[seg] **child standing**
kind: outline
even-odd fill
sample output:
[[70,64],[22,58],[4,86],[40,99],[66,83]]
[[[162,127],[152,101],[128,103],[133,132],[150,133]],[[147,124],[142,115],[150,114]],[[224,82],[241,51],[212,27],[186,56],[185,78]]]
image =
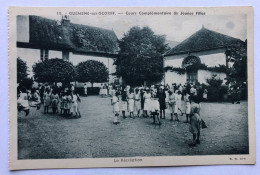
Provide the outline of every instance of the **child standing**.
[[175,119],[177,121],[179,121],[178,116],[178,111],[180,111],[182,115],[181,104],[181,100],[182,96],[180,91],[178,90],[176,90],[175,97],[176,103],[174,111]]
[[199,102],[200,103],[197,97],[194,97],[192,100],[193,102],[191,106],[190,121],[190,131],[193,135],[193,143],[190,144],[190,146],[195,146],[196,144],[200,144],[200,133],[201,123],[202,121],[200,115],[200,106]]
[[54,91],[51,97],[52,101],[51,104],[53,112],[53,114],[54,114],[58,113],[58,109],[59,97],[56,91]]
[[133,118],[135,118],[133,113],[134,111],[134,93],[132,88],[130,88],[128,96],[128,109],[130,113],[130,119],[133,115]]
[[165,92],[161,86],[157,94],[158,99],[159,97],[160,111],[160,118],[164,118],[165,120],[165,112],[166,106],[166,102],[165,98],[166,100],[166,96]]
[[165,91],[165,95],[166,97],[165,96],[166,109],[168,109],[169,103],[169,90],[166,86],[164,90]]
[[147,88],[145,93],[144,94],[144,109],[145,117],[148,117],[148,112],[150,111],[151,105],[151,94],[149,89]]
[[72,97],[70,89],[68,92],[67,90],[66,102],[67,100],[67,106],[66,111],[68,112],[66,112],[69,118],[70,116],[71,118],[72,113],[71,115],[72,100]]
[[127,108],[127,93],[126,89],[123,89],[121,99],[121,107],[122,113],[124,120],[126,118],[125,113],[125,112]]
[[60,104],[59,102],[60,108],[60,115],[63,115],[65,113],[64,109],[65,97],[65,93],[63,92],[61,92],[61,95],[59,99],[60,99]]
[[118,99],[119,94],[120,93],[116,92],[113,97],[112,100],[113,110],[113,114],[114,112],[115,116],[113,124],[118,124],[121,122],[118,121],[119,111],[120,111],[119,106],[119,97]]
[[49,106],[51,105],[51,90],[48,88],[46,88],[46,90],[44,94],[43,101],[44,99],[44,114],[48,113]]
[[186,122],[184,123],[188,123],[188,120],[190,115],[191,107],[190,96],[188,92],[186,91],[184,91],[184,96],[185,94],[184,98],[186,109],[185,114],[186,112]]
[[139,117],[141,108],[141,101],[140,96],[141,98],[140,93],[140,92],[138,88],[135,89],[134,100],[134,111],[138,112],[137,113],[138,118]]
[[153,98],[151,101],[151,112],[153,119],[153,124],[159,123],[157,124],[161,125],[160,119],[159,117],[160,105],[158,99],[159,98]]
[[79,94],[77,94],[73,92],[72,93],[71,97],[72,95],[72,105],[71,109],[72,107],[72,111],[74,114],[73,118],[74,117],[75,118],[79,118],[80,114],[79,115],[78,105],[78,101],[80,101],[80,99],[78,95]]
[[173,116],[175,108],[176,102],[175,95],[172,90],[169,90],[169,108],[171,116],[170,122],[171,121],[173,121]]

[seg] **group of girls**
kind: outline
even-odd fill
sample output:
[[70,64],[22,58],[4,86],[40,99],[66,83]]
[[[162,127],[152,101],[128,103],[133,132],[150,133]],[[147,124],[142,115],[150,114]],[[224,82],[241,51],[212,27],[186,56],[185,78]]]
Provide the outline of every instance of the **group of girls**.
[[[113,111],[115,115],[113,124],[119,124],[118,118],[121,110],[123,118],[126,118],[126,111],[130,112],[129,113],[131,118],[135,118],[135,113],[139,118],[142,110],[142,117],[149,117],[149,113],[153,119],[153,123],[161,125],[160,119],[165,119],[165,111],[168,107],[171,117],[170,121],[173,121],[173,117],[175,117],[175,121],[179,121],[178,114],[183,115],[182,100],[184,99],[186,119],[185,123],[190,123],[190,131],[193,135],[193,142],[189,145],[194,146],[200,143],[200,130],[201,126],[200,109],[200,102],[198,97],[189,94],[189,92],[185,91],[181,92],[180,90],[173,91],[172,89],[168,89],[164,87],[159,87],[159,89],[155,91],[153,88],[125,88],[121,93],[121,107],[119,98],[120,92],[117,91],[112,97]],[[184,97],[182,98],[182,93]]]
[[[30,109],[30,107],[36,107],[38,111],[41,107],[42,103],[44,107],[44,114],[45,114],[49,113],[49,109],[52,108],[52,113],[55,114],[59,114],[66,117],[71,118],[80,118],[81,116],[79,108],[79,104],[80,100],[79,95],[74,92],[76,91],[66,88],[59,92],[58,89],[52,88],[49,86],[45,86],[43,93],[41,98],[41,96],[38,89],[33,88],[32,90],[27,90],[23,87],[20,92],[18,96],[18,111],[24,111],[28,116]],[[59,111],[60,108],[60,113]]]
[[79,95],[72,90],[67,90],[65,89],[58,94],[58,92],[52,89],[49,89],[47,88],[44,93],[43,99],[44,107],[44,113],[48,113],[49,112],[48,110],[50,106],[52,109],[52,113],[54,114],[58,114],[59,112],[58,108],[59,109],[60,107],[60,114],[69,118],[80,118],[81,116],[79,108],[79,104],[80,100]]
[[[157,122],[160,126],[161,124],[159,116],[160,106],[160,105],[158,101],[158,98],[153,98],[151,94],[148,90],[144,92],[143,88],[125,88],[121,93],[121,107],[122,115],[125,120],[126,116],[126,111],[128,111],[130,115],[129,117],[134,119],[136,117],[140,117],[140,114],[142,110],[143,112],[143,117],[148,117],[148,112],[151,112],[151,117],[152,115],[154,122],[153,120],[154,125]],[[120,92],[116,91],[112,98],[113,111],[115,115],[114,124],[119,124],[118,118],[120,111],[119,98]],[[144,102],[142,106],[142,103],[142,99],[144,99]]]

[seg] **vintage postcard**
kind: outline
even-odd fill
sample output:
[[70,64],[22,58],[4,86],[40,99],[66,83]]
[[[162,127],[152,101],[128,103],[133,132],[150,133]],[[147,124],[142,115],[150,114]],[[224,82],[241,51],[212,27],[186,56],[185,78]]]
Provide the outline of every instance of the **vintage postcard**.
[[253,29],[253,7],[245,7],[112,7],[9,7],[9,148],[9,170],[55,168],[131,167],[207,165],[218,164],[255,164],[254,80]]

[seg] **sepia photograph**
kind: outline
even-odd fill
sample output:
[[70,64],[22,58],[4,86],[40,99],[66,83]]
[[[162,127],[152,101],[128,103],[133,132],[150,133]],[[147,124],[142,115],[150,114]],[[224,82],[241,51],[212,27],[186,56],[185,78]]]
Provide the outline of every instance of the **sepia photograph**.
[[[247,158],[254,153],[254,132],[250,131],[250,127],[254,129],[254,112],[250,110],[250,105],[254,105],[252,75],[249,71],[253,58],[250,48],[252,44],[252,32],[248,30],[252,19],[250,8],[237,7],[229,12],[227,8],[217,8],[214,14],[211,9],[197,8],[86,8],[41,8],[27,12],[25,8],[15,12],[16,7],[9,10],[12,14],[11,29],[12,56],[9,55],[9,74],[11,71],[9,90],[13,100],[9,102],[12,106],[11,126],[15,128],[11,144],[15,143],[13,158],[19,161],[51,159],[61,160],[80,159],[97,160],[94,158],[109,158],[110,163],[103,166],[150,166],[144,158],[179,158],[165,164],[165,166],[180,165],[174,161],[189,159],[190,156],[227,156],[226,160],[233,164],[254,163],[254,159]],[[102,167],[102,163],[98,164],[90,167]],[[213,164],[222,164],[217,161]]]

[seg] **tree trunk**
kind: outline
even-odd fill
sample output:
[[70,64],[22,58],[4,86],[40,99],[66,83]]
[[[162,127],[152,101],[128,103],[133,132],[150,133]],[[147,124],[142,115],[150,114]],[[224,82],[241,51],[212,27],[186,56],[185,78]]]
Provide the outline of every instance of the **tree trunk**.
[[95,83],[91,82],[91,86],[93,89],[93,84]]

